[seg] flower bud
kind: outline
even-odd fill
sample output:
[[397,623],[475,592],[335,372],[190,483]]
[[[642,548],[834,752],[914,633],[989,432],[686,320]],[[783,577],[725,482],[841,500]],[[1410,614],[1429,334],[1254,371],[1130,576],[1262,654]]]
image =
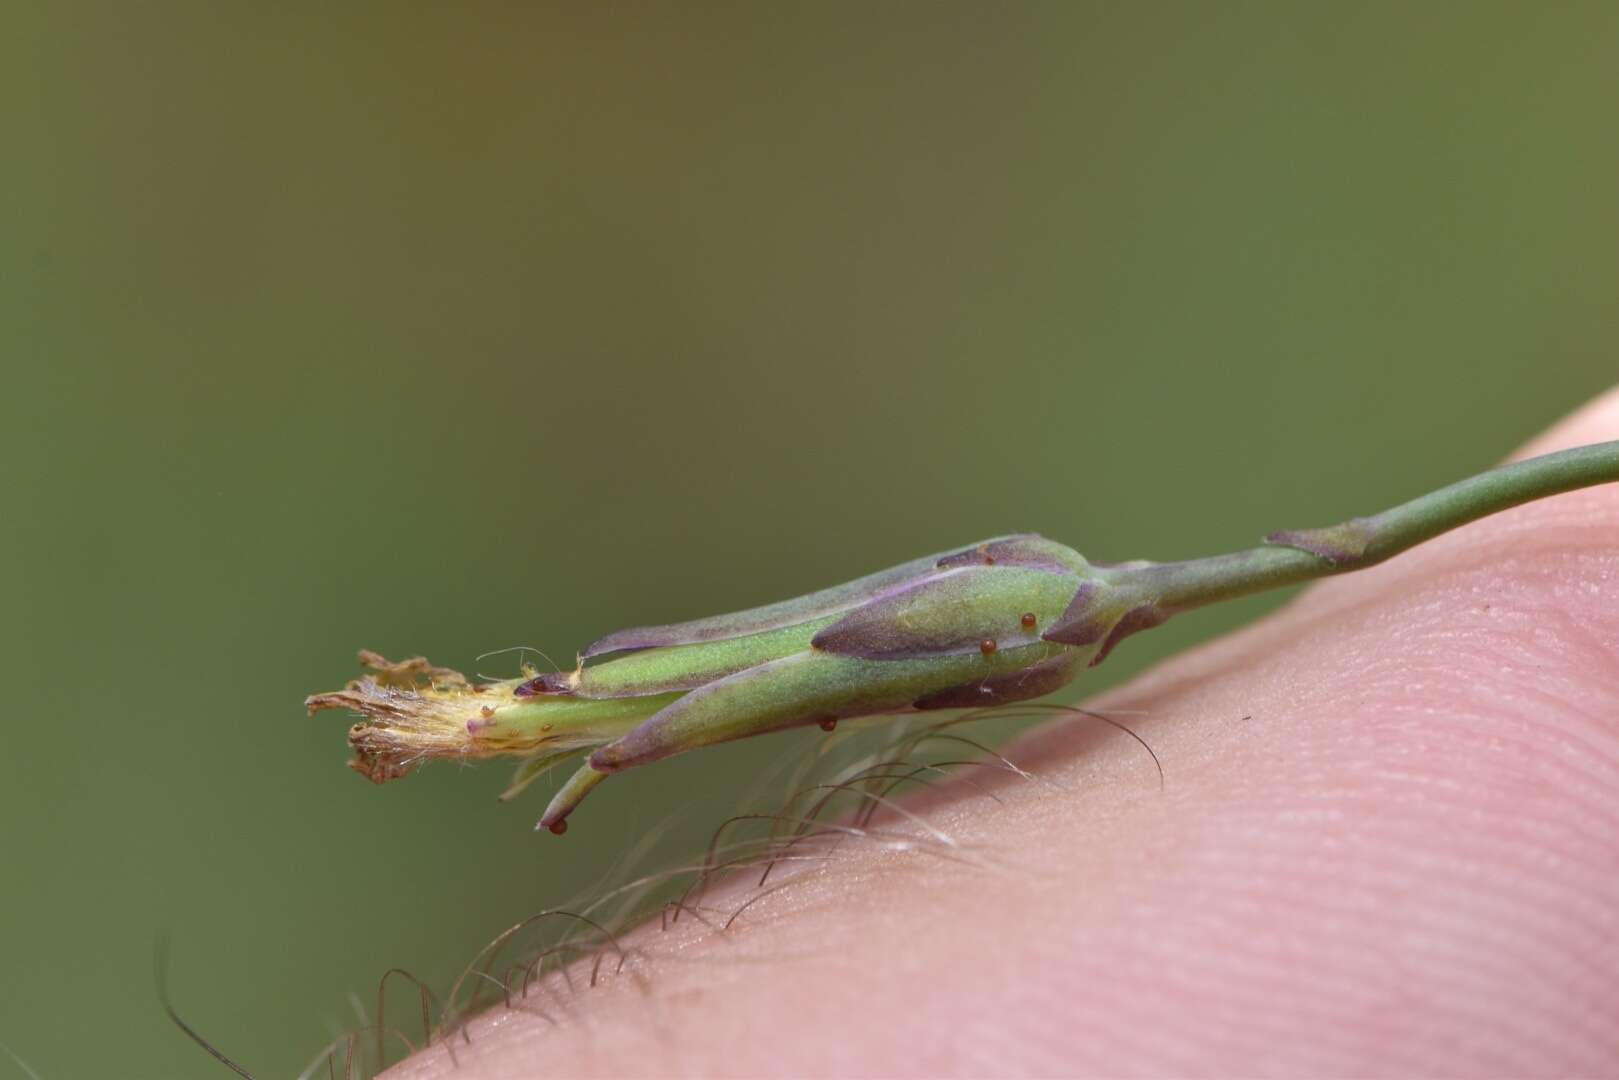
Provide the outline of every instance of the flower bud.
[[576,670],[475,685],[459,674],[417,659],[394,665],[374,654],[361,654],[374,673],[335,693],[310,697],[309,709],[351,708],[365,718],[350,731],[354,768],[378,782],[394,779],[430,757],[527,757],[508,794],[516,792],[553,761],[587,750],[591,756],[541,822],[554,828],[603,776],[697,747],[782,729],[917,709],[970,708],[1040,697],[1063,685],[1102,648],[1129,606],[1105,598],[1117,592],[1071,548],[1024,533],[921,559],[829,589],[748,611],[609,634],[584,650]]

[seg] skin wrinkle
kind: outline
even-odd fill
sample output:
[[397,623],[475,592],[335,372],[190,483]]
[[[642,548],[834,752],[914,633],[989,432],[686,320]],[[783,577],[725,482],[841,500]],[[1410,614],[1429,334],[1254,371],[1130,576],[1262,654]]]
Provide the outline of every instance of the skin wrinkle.
[[[974,770],[1004,808],[970,788],[941,784],[906,804],[961,842],[968,864],[848,842],[830,863],[785,867],[794,884],[760,901],[719,938],[685,918],[667,939],[654,926],[629,935],[644,949],[645,994],[616,979],[573,999],[554,1027],[531,1016],[478,1020],[458,1073],[434,1050],[397,1076],[835,1073],[839,1074],[1380,1075],[1614,1074],[1619,1063],[1611,1003],[1619,993],[1619,488],[1608,487],[1530,505],[1451,534],[1386,564],[1313,587],[1274,617],[1166,663],[1094,707],[1147,710],[1130,721],[1162,756],[1169,777],[1162,793],[1134,745],[1116,733],[1064,721],[1021,739],[1009,756],[1048,783]],[[1619,435],[1619,392],[1524,451],[1526,455]],[[742,882],[715,890],[704,902],[731,907],[747,894]],[[904,831],[904,822],[879,813],[873,827]]]
[[[1241,977],[1231,980],[1239,986],[1252,984],[1254,973],[1251,964],[1234,971],[1228,968],[1225,974],[1236,974]],[[1251,883],[1253,892],[1267,891],[1270,883],[1267,876],[1275,871],[1267,868],[1257,875],[1258,880]],[[1216,875],[1209,874],[1204,877],[1209,881],[1216,892],[1225,891],[1227,887],[1225,882],[1220,881]],[[1251,946],[1253,942],[1251,938],[1245,945],[1244,956],[1250,961],[1255,959]],[[1319,908],[1314,911],[1304,913],[1307,919],[1318,918],[1322,912]],[[1272,899],[1279,901],[1285,906],[1289,898],[1282,896],[1273,896]],[[1197,957],[1196,950],[1186,950],[1187,954]],[[1196,923],[1191,923],[1192,928],[1202,930]],[[1306,997],[1306,1002],[1315,1000]],[[1211,992],[1217,988],[1210,987]],[[1319,928],[1311,927],[1312,931]]]

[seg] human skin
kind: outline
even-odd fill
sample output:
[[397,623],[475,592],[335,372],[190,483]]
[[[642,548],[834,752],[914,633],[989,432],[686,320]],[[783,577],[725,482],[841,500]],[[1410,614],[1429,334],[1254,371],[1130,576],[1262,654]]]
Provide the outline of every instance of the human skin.
[[[1386,564],[1314,586],[1271,618],[1166,663],[1088,706],[1145,712],[1128,718],[1165,764],[1163,789],[1139,745],[1107,729],[1068,721],[1033,732],[1007,752],[1035,781],[999,774],[988,789],[953,782],[907,805],[959,845],[952,854],[850,841],[753,905],[722,933],[687,917],[666,933],[655,923],[624,936],[633,960],[592,990],[556,981],[473,1023],[452,1057],[438,1044],[393,1070],[389,1077],[858,1075],[1595,1076],[1619,1071],[1619,484],[1535,502],[1448,534]],[[1619,391],[1611,391],[1523,450],[1521,457],[1619,437]],[[740,885],[705,902],[733,908],[752,894]]]

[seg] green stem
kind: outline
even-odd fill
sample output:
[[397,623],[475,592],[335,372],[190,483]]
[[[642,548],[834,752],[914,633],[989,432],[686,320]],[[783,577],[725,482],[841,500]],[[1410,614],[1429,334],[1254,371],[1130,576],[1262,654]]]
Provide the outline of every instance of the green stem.
[[1603,483],[1619,482],[1619,440],[1575,448],[1504,466],[1461,481],[1382,512],[1324,528],[1274,532],[1266,538],[1268,546],[1217,556],[1169,563],[1124,565],[1103,572],[1116,583],[1140,586],[1163,616],[1223,600],[1369,567],[1457,527],[1529,501]]

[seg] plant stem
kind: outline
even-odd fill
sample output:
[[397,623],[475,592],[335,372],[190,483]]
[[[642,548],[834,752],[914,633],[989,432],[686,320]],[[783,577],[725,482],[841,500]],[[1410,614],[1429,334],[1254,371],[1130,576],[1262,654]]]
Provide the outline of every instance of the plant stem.
[[1266,537],[1268,546],[1218,556],[1158,564],[1128,564],[1102,571],[1105,576],[1121,585],[1140,586],[1163,617],[1206,604],[1369,567],[1457,527],[1526,502],[1598,484],[1619,481],[1619,440],[1575,448],[1503,466],[1461,481],[1382,512],[1324,528],[1275,532]]

